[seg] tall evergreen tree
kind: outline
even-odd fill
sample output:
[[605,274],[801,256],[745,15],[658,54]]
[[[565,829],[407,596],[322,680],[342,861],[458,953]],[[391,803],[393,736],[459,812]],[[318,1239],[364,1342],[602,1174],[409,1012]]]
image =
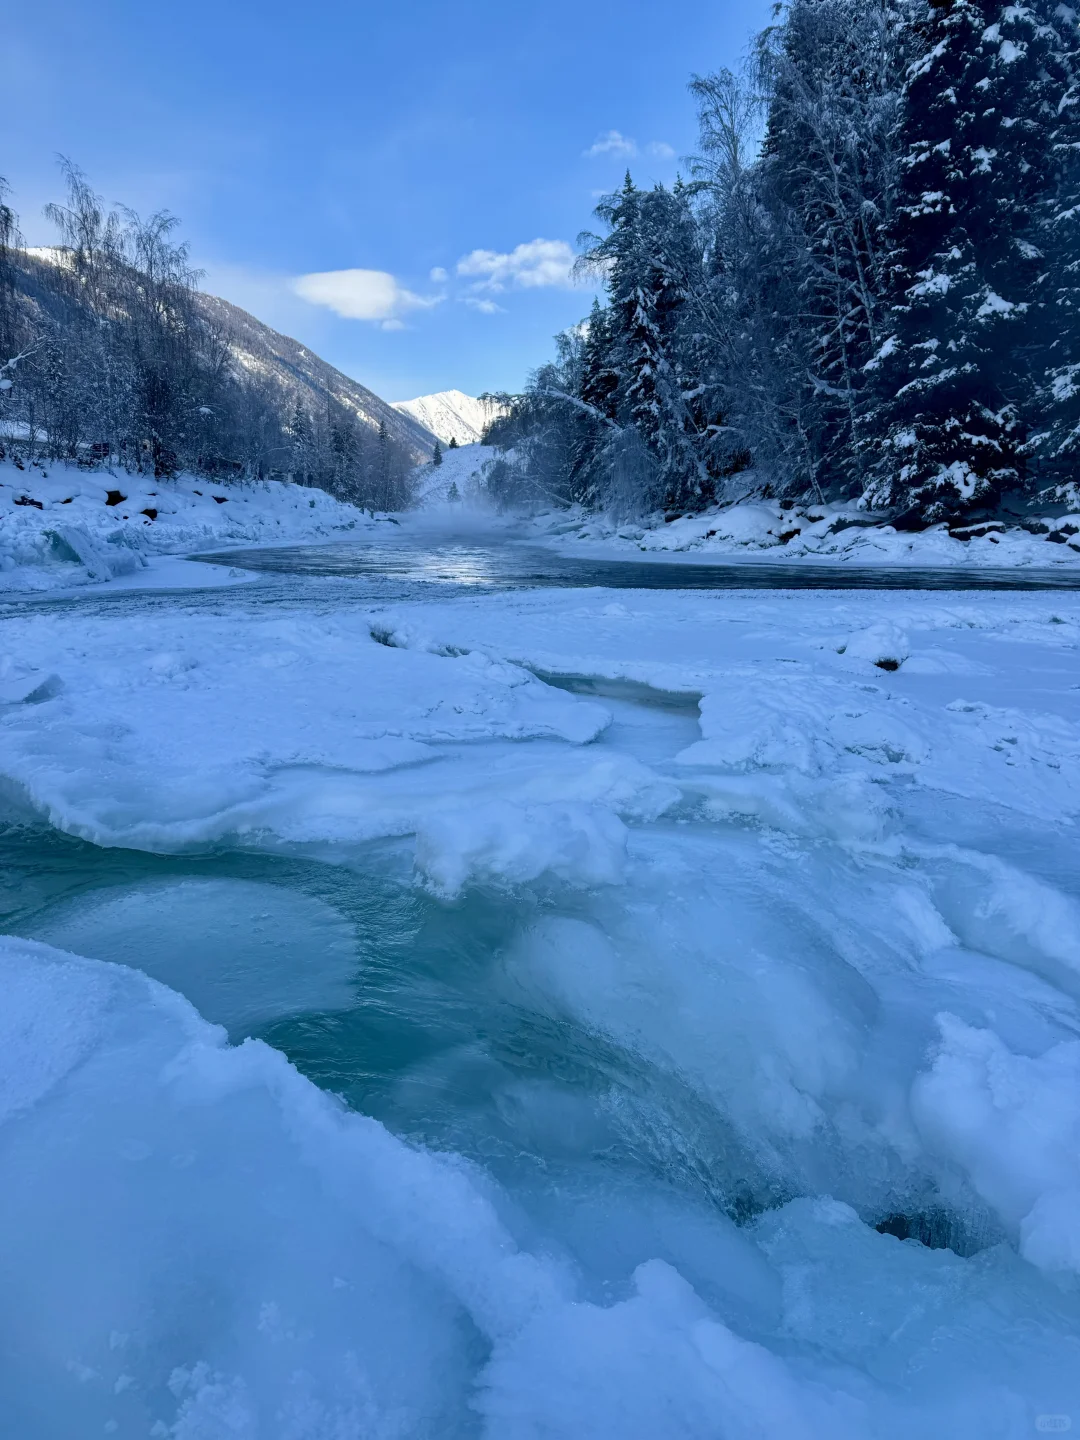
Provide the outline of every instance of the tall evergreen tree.
[[937,0],[914,7],[909,32],[914,53],[905,80],[901,115],[902,165],[892,228],[892,326],[869,365],[877,371],[879,403],[869,411],[865,439],[878,453],[869,494],[873,500],[934,521],[993,503],[1024,480],[1023,364],[1024,320],[1034,296],[1038,269],[1024,237],[1048,174],[1047,37],[1032,8],[971,0]]
[[798,404],[798,426],[810,453],[814,481],[824,490],[856,481],[861,467],[856,435],[865,381],[864,368],[884,338],[887,233],[897,181],[896,124],[900,85],[900,15],[893,0],[793,0],[783,25],[765,33],[760,49],[761,77],[768,94],[768,118],[757,182],[769,214],[772,258],[769,279],[776,295],[790,294],[782,313],[788,333],[775,336],[776,347],[791,358],[792,406]]
[[701,289],[701,246],[686,192],[681,186],[672,192],[659,185],[650,191],[638,191],[628,173],[622,188],[596,209],[609,228],[606,237],[589,237],[588,263],[606,276],[608,310],[593,317],[598,323],[597,336],[584,342],[589,403],[618,421],[621,430],[606,440],[608,449],[614,443],[625,465],[627,432],[637,438],[645,450],[634,447],[633,462],[642,484],[650,485],[644,476],[651,471],[652,496],[641,495],[641,501],[677,506],[701,498],[709,487],[693,404],[699,389],[690,372],[691,347],[683,343],[687,330],[687,305],[696,284]]
[[1027,249],[1041,271],[1038,304],[1033,310],[1029,334],[1032,363],[1032,405],[1036,428],[1029,445],[1037,478],[1048,483],[1076,482],[1080,447],[1080,15],[1074,10],[1042,0],[1041,25],[1051,38],[1049,72],[1051,90],[1046,105],[1053,171],[1052,180],[1038,208]]
[[502,431],[550,495],[627,510],[704,504],[735,469],[752,462],[762,492],[819,500],[861,497],[918,525],[952,518],[1070,475],[1080,454],[1080,45],[1076,12],[1051,0],[791,0],[759,42],[756,67],[743,80],[726,73],[694,79],[703,143],[690,188],[639,190],[630,179],[597,208],[606,233],[585,238],[585,263],[603,280],[607,303],[595,304],[578,349],[562,336],[558,362],[539,371]]

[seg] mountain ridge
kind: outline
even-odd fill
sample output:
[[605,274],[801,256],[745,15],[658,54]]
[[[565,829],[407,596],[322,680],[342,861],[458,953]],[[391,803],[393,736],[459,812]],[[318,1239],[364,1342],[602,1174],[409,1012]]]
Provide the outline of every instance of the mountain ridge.
[[460,446],[479,443],[488,424],[503,411],[496,402],[468,395],[455,388],[409,400],[392,402],[392,407],[398,412],[409,417],[439,439],[445,445],[453,438]]
[[329,395],[374,429],[384,422],[389,433],[406,447],[415,462],[430,459],[437,436],[412,414],[401,410],[334,367],[302,343],[275,330],[230,301],[199,291],[195,299],[203,314],[224,332],[234,361],[272,383],[293,404],[298,398],[308,405]]

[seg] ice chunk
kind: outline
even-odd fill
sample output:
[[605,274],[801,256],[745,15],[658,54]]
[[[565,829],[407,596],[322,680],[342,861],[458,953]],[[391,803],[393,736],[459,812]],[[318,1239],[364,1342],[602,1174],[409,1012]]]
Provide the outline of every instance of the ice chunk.
[[56,678],[25,663],[12,662],[9,656],[0,657],[0,705],[19,704],[41,697],[57,685]]
[[497,801],[472,809],[421,821],[417,834],[415,860],[417,870],[436,893],[451,898],[459,894],[467,882],[498,881],[513,885],[528,882],[547,874],[582,887],[616,883],[622,878],[627,830],[621,819],[602,807],[577,804],[519,805]]
[[1034,1263],[1047,1269],[1080,1271],[1080,1041],[1061,1042],[1035,1058],[1011,1053],[992,1030],[970,1027],[949,1014],[940,1017],[941,1042],[929,1072],[917,1078],[913,1090],[913,1111],[922,1132],[943,1157],[960,1166],[1020,1239],[1021,1252]]
[[872,665],[883,670],[897,670],[908,658],[911,652],[911,645],[908,635],[896,625],[888,621],[882,621],[849,635],[836,646],[837,651],[849,660],[868,661]]
[[869,1432],[866,1404],[816,1381],[801,1381],[778,1355],[738,1336],[711,1315],[689,1284],[665,1262],[653,1259],[636,1269],[633,1296],[609,1307],[581,1305],[560,1313],[540,1312],[513,1344],[499,1352],[488,1369],[481,1407],[499,1440],[540,1440],[544,1437],[590,1436],[624,1440],[701,1440],[738,1435],[739,1440],[770,1440],[781,1435],[796,1440],[859,1440]]
[[[390,648],[372,641],[367,622],[348,614],[318,621],[153,613],[130,620],[120,632],[110,620],[70,620],[61,634],[41,616],[20,627],[16,664],[40,663],[43,652],[53,660],[61,691],[28,714],[6,712],[0,774],[53,824],[98,843],[168,850],[233,835],[281,837],[302,828],[306,839],[336,838],[341,830],[320,826],[316,815],[340,816],[333,789],[356,790],[356,777],[399,770],[433,759],[433,746],[485,740],[555,739],[577,747],[595,738],[611,720],[604,707],[545,685],[522,668],[475,654],[447,656]],[[367,822],[353,824],[353,838],[408,832],[411,823],[399,815],[387,830]]]

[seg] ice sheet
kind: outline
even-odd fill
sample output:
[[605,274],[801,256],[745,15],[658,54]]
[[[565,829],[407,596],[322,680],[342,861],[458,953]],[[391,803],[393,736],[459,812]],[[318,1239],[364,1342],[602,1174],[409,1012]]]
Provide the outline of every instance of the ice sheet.
[[[106,844],[167,850],[233,836],[290,840],[365,839],[414,830],[418,807],[428,813],[439,804],[469,806],[469,774],[499,795],[593,803],[606,797],[621,808],[653,805],[658,783],[644,765],[616,756],[602,763],[579,750],[610,722],[603,706],[546,686],[520,667],[476,654],[453,656],[389,648],[373,639],[364,616],[276,618],[151,613],[117,626],[109,617],[56,623],[51,615],[13,618],[2,627],[6,666],[18,693],[0,713],[3,741],[0,770],[9,790],[67,832]],[[448,745],[557,740],[563,745],[491,761],[465,755],[461,768],[439,764]]]

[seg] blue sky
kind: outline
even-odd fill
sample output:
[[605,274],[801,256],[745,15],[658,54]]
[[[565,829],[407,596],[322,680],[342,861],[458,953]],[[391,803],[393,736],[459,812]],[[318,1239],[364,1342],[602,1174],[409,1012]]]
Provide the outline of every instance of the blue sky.
[[551,355],[551,335],[585,314],[591,296],[566,280],[567,260],[578,232],[590,226],[595,196],[616,186],[628,164],[638,181],[671,180],[696,136],[688,76],[739,62],[751,33],[769,20],[769,0],[711,4],[625,0],[542,0],[533,6],[478,0],[376,4],[321,0],[303,6],[274,0],[186,0],[182,6],[133,0],[52,0],[48,6],[12,6],[3,21],[5,112],[0,162],[31,244],[51,239],[40,206],[60,194],[55,155],[70,155],[104,196],[143,211],[166,207],[181,217],[195,260],[207,273],[204,285],[294,336],[389,400],[455,387],[471,392],[521,386],[529,369]]

